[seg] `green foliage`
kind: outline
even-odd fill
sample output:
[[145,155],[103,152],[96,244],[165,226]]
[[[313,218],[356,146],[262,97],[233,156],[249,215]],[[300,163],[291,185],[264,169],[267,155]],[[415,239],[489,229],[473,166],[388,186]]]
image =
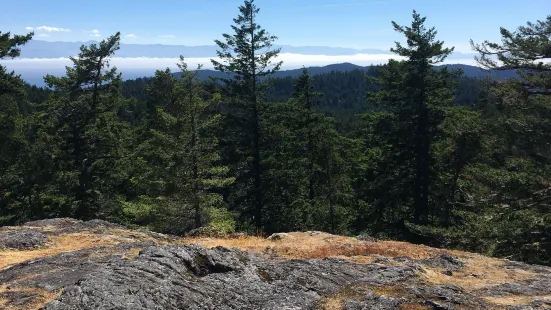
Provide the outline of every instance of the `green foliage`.
[[[141,218],[154,216],[153,227],[164,232],[181,233],[190,229],[212,224],[210,218],[212,214],[218,216],[216,225],[223,225],[226,219],[220,219],[221,211],[217,213],[212,210],[224,208],[224,203],[221,196],[217,191],[233,183],[234,178],[228,176],[228,167],[219,165],[218,140],[214,133],[220,122],[221,115],[213,111],[220,97],[215,93],[207,100],[202,99],[209,95],[204,92],[203,87],[195,77],[195,72],[189,71],[182,56],[179,66],[182,72],[180,80],[173,76],[171,70],[157,71],[148,89],[148,101],[145,125],[138,129],[138,146],[133,161],[135,169],[131,180],[137,196],[136,201],[128,201],[124,214],[139,223]],[[150,204],[156,204],[154,212]]]
[[391,226],[400,235],[405,228],[404,223],[409,220],[419,224],[428,222],[434,210],[434,194],[429,190],[437,183],[433,148],[440,138],[439,126],[446,118],[445,108],[453,102],[456,86],[456,79],[462,72],[443,69],[435,70],[432,66],[442,62],[454,49],[443,48],[443,41],[436,41],[436,32],[435,28],[425,29],[425,19],[414,11],[412,27],[393,25],[396,31],[403,34],[407,40],[407,47],[397,42],[392,51],[406,59],[401,61],[392,60],[379,72],[380,76],[367,78],[382,87],[377,93],[368,93],[368,99],[378,104],[385,112],[364,116],[364,123],[367,128],[363,133],[366,156],[371,158],[371,165],[365,168],[365,182],[377,179],[367,194],[372,205],[371,212],[376,216],[369,216],[378,228]]
[[263,219],[265,194],[261,153],[263,135],[261,125],[263,117],[261,94],[269,85],[265,82],[261,82],[259,78],[268,76],[279,70],[281,62],[274,63],[273,59],[278,56],[280,49],[272,49],[272,43],[278,38],[270,34],[257,23],[258,7],[254,4],[254,0],[247,1],[239,8],[240,14],[234,19],[233,34],[223,34],[224,41],[214,40],[219,48],[217,52],[220,61],[211,60],[216,70],[225,73],[232,73],[233,78],[223,78],[225,99],[227,103],[227,111],[225,115],[224,129],[228,135],[222,137],[223,141],[231,150],[226,150],[226,163],[230,166],[232,174],[236,177],[235,182],[231,190],[232,194],[230,200],[232,209],[241,209],[241,214],[253,221],[256,229],[261,229],[265,223]]
[[226,236],[230,234],[235,232],[236,226],[236,222],[233,215],[226,209],[211,206],[205,210],[205,215],[208,220],[208,224],[205,228],[209,235],[214,236]]
[[[27,98],[23,82],[20,77],[13,72],[8,73],[5,67],[0,65],[0,182],[0,225],[7,223],[17,223],[19,219],[25,212],[20,191],[21,187],[21,183],[20,179],[21,175],[20,171],[22,167],[21,154],[25,154],[28,150],[29,144],[25,137],[25,120],[19,108],[18,101],[26,102]],[[11,58],[17,58],[20,54],[20,47],[32,38],[33,32],[24,36],[18,35],[11,36],[9,32],[5,33],[0,32],[0,59]]]
[[522,26],[513,32],[504,28],[500,29],[502,44],[485,41],[481,44],[476,44],[471,39],[471,44],[474,50],[480,53],[480,56],[476,58],[479,64],[489,69],[500,70],[515,69],[521,77],[522,83],[516,83],[516,89],[526,93],[535,94],[550,95],[549,89],[551,89],[551,64],[546,60],[550,58],[551,42],[551,15],[542,21],[528,22],[526,26]]
[[[34,34],[32,32],[26,35],[17,35],[11,36],[10,32],[2,33],[0,30],[0,59],[20,57],[20,47],[28,42]],[[20,77],[13,72],[9,73],[6,71],[6,67],[0,65],[0,96],[10,95],[24,96],[23,86],[24,84]]]
[[286,103],[270,104],[266,106],[266,118],[263,123],[263,129],[269,139],[263,152],[265,175],[267,217],[269,221],[264,230],[270,232],[274,231],[311,230],[316,229],[337,232],[348,232],[349,223],[354,213],[353,208],[356,204],[353,200],[351,170],[359,153],[359,147],[356,140],[344,138],[337,132],[334,120],[313,109],[319,101],[321,94],[314,92],[314,82],[305,69],[302,75],[296,79],[293,97]]
[[[259,10],[253,1],[244,1],[230,33],[217,42],[219,60],[212,60],[216,69],[229,75],[216,83],[199,81],[198,70],[189,70],[182,56],[177,73],[159,69],[153,78],[122,83],[121,75],[108,62],[119,48],[120,34],[82,48],[63,77],[46,76],[48,90],[27,85],[16,75],[0,69],[0,224],[20,224],[28,220],[64,216],[88,219],[96,217],[166,233],[183,234],[191,230],[210,236],[225,236],[239,230],[253,233],[304,230],[319,230],[342,234],[368,233],[380,237],[415,241],[435,246],[457,248],[534,263],[551,264],[551,110],[549,53],[551,18],[526,25],[513,32],[501,28],[502,44],[487,42],[472,45],[480,53],[479,62],[492,70],[517,69],[520,78],[505,80],[481,80],[460,78],[460,72],[436,68],[453,50],[436,39],[436,29],[425,27],[425,18],[414,12],[411,26],[393,25],[395,30],[404,35],[406,44],[397,43],[393,51],[403,59],[362,71],[311,76],[306,69],[297,79],[269,79],[282,65],[275,60],[280,50],[271,48],[275,39],[257,24]],[[20,48],[33,35],[15,36],[0,32],[0,59],[18,57]]]
[[[550,18],[543,22],[531,23],[514,33],[501,28],[502,44],[486,42],[480,45],[472,44],[481,54],[479,62],[486,67],[498,70],[509,68],[517,69],[521,78],[504,81],[490,81],[477,107],[479,112],[465,111],[455,114],[444,130],[448,135],[447,141],[440,145],[440,165],[443,169],[452,157],[457,166],[463,166],[461,174],[454,174],[452,185],[455,190],[449,194],[446,205],[454,205],[445,227],[413,227],[420,233],[428,236],[439,245],[449,246],[532,263],[548,264],[551,251],[550,235],[551,221],[549,215],[551,164],[550,160],[551,124],[546,116],[551,112],[551,101],[547,91],[547,82],[551,69],[547,64],[539,62],[549,45]],[[444,172],[443,177],[451,175]]]
[[121,170],[125,156],[125,148],[127,125],[118,119],[118,111],[125,108],[127,101],[121,98],[121,75],[109,65],[109,59],[119,47],[120,35],[119,33],[97,44],[82,46],[78,56],[71,58],[73,66],[67,68],[66,77],[45,76],[45,80],[53,92],[49,99],[37,111],[41,123],[35,135],[52,143],[49,150],[44,150],[46,156],[54,158],[53,167],[47,167],[51,172],[51,177],[47,184],[38,184],[56,193],[54,197],[43,202],[50,210],[50,215],[61,216],[70,216],[83,219],[102,217],[107,218],[118,209],[116,201],[117,187],[124,181],[125,171]]

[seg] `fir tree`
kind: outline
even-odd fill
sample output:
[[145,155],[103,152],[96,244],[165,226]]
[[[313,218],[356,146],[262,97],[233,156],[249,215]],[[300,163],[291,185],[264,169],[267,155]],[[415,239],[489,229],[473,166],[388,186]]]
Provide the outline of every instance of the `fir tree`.
[[502,39],[502,44],[485,41],[481,44],[477,44],[471,40],[471,44],[474,50],[481,54],[475,58],[481,66],[491,70],[517,70],[523,82],[517,84],[524,92],[528,92],[531,95],[542,95],[551,96],[551,64],[547,60],[551,58],[551,15],[542,21],[528,22],[526,26],[521,26],[514,32],[501,27],[500,31]]
[[426,19],[414,11],[412,26],[401,26],[393,22],[394,29],[405,36],[407,40],[407,47],[396,41],[396,47],[390,50],[406,59],[402,61],[390,60],[387,67],[382,70],[380,77],[370,79],[382,87],[381,92],[370,94],[369,98],[385,106],[390,118],[382,118],[381,121],[390,121],[388,129],[394,132],[387,137],[394,141],[389,141],[395,157],[394,164],[405,191],[411,190],[410,194],[400,195],[405,198],[411,195],[413,199],[413,222],[418,223],[427,223],[430,212],[430,193],[429,189],[434,180],[434,173],[433,169],[434,159],[431,153],[431,147],[437,135],[437,127],[441,120],[441,107],[448,105],[453,101],[455,93],[454,78],[459,76],[461,72],[450,72],[446,68],[435,70],[433,66],[442,62],[452,52],[454,48],[443,48],[444,42],[436,40],[437,31],[433,28],[427,29],[424,24]]
[[110,67],[109,60],[119,48],[120,34],[118,33],[97,44],[82,46],[77,57],[71,57],[73,67],[67,67],[65,77],[46,76],[45,80],[48,86],[53,89],[53,94],[45,104],[44,111],[47,115],[41,133],[51,136],[57,143],[49,152],[56,158],[54,167],[52,184],[60,195],[52,207],[57,209],[57,216],[72,216],[83,219],[108,216],[115,206],[117,193],[114,188],[125,178],[119,164],[124,157],[124,147],[127,136],[126,125],[118,120],[118,113],[127,103],[121,96],[121,76],[114,67]]
[[315,210],[315,163],[314,159],[315,145],[315,134],[314,132],[317,128],[315,118],[319,119],[319,115],[314,110],[316,103],[316,99],[322,94],[320,93],[314,92],[314,86],[313,81],[308,72],[304,67],[302,74],[297,80],[294,89],[293,97],[298,103],[302,111],[299,115],[299,123],[305,133],[306,149],[306,156],[308,163],[308,199],[311,205],[311,210]]
[[[25,122],[22,114],[19,109],[18,101],[26,101],[26,93],[23,80],[13,72],[8,72],[4,66],[0,64],[0,171],[2,171],[0,178],[0,225],[5,221],[12,224],[16,221],[22,219],[24,212],[21,206],[22,202],[22,198],[20,193],[22,185],[21,176],[21,158],[27,151],[28,144],[25,138],[24,131]],[[23,36],[19,35],[11,36],[10,32],[4,33],[0,32],[0,60],[8,58],[17,58],[20,54],[20,47],[29,41],[33,37],[33,32]]]
[[[205,93],[203,86],[196,77],[197,71],[190,71],[182,56],[178,65],[181,71],[180,78],[176,78],[169,69],[157,71],[148,89],[148,120],[141,134],[144,140],[140,144],[137,162],[137,174],[133,180],[134,184],[141,188],[140,199],[126,203],[126,212],[131,215],[140,214],[148,220],[152,220],[149,211],[154,213],[152,226],[164,232],[181,233],[194,228],[209,227],[217,231],[233,231],[233,220],[225,208],[222,197],[218,191],[232,183],[234,178],[227,177],[228,168],[219,164],[218,141],[214,134],[221,117],[213,107],[219,100],[218,95]],[[133,219],[139,223],[143,219]]]
[[[471,178],[478,180],[468,202],[472,207],[465,210],[471,214],[466,221],[472,228],[469,233],[486,241],[483,246],[471,249],[488,252],[493,255],[512,257],[514,259],[549,264],[551,249],[551,218],[549,214],[551,203],[551,124],[547,116],[551,114],[551,66],[548,61],[551,57],[551,15],[546,20],[530,22],[514,31],[501,28],[501,43],[494,43],[486,41],[481,44],[472,43],[474,49],[481,53],[477,59],[481,65],[491,70],[515,69],[521,78],[491,81],[488,93],[480,109],[485,121],[485,140],[489,149],[484,160],[471,168]],[[500,228],[489,232],[486,227],[490,225]],[[491,213],[492,222],[487,221]],[[473,240],[462,235],[462,239]]]
[[[281,49],[272,49],[272,43],[278,38],[269,34],[258,24],[257,19],[259,8],[255,5],[254,0],[246,1],[239,8],[240,14],[234,19],[233,34],[224,34],[224,41],[215,40],[220,50],[217,53],[219,60],[212,60],[215,69],[221,72],[232,74],[232,78],[225,78],[221,80],[226,84],[231,103],[228,119],[234,122],[234,141],[228,143],[239,149],[238,160],[239,164],[234,165],[237,177],[235,185],[242,188],[237,191],[236,204],[245,205],[250,204],[255,227],[259,230],[263,224],[263,214],[264,194],[262,176],[261,141],[262,140],[261,123],[262,114],[261,107],[261,93],[267,86],[261,78],[268,76],[279,70],[281,62],[273,62],[279,53]],[[248,161],[249,156],[252,162]]]

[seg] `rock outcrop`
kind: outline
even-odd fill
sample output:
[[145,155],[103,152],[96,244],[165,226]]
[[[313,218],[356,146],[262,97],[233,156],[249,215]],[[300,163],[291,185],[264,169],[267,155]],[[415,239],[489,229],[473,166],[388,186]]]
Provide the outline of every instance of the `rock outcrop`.
[[[448,251],[388,241],[366,241],[320,233],[290,233],[284,239],[272,240],[243,236],[225,239],[201,238],[182,239],[143,231],[128,230],[121,226],[101,221],[82,222],[69,219],[55,219],[28,223],[23,227],[7,227],[0,230],[0,240],[16,240],[16,236],[27,235],[43,243],[31,242],[23,246],[0,249],[0,308],[13,309],[75,310],[80,309],[278,309],[297,310],[301,309],[352,310],[379,309],[549,309],[551,305],[551,268],[494,259],[468,253]],[[263,250],[270,246],[270,254]]]
[[24,250],[22,249],[31,249],[39,247],[45,245],[48,239],[44,234],[38,231],[29,229],[23,229],[9,232],[5,234],[0,235],[0,249],[4,248]]

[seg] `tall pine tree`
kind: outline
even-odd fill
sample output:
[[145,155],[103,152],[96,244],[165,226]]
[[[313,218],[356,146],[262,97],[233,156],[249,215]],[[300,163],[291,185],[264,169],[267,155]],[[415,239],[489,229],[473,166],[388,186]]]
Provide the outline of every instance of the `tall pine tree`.
[[119,120],[117,113],[128,104],[121,96],[121,75],[116,68],[110,66],[110,59],[119,48],[120,32],[98,43],[81,47],[77,57],[70,57],[73,67],[67,67],[65,77],[46,76],[45,80],[48,86],[53,89],[53,93],[40,112],[46,116],[41,131],[44,138],[55,142],[50,151],[55,160],[50,184],[57,196],[51,203],[52,215],[61,216],[71,216],[82,219],[89,219],[97,217],[109,217],[118,209],[117,198],[117,187],[126,179],[120,165],[125,156],[125,143],[127,139],[127,125]]
[[[24,135],[24,120],[22,115],[19,110],[18,101],[26,100],[26,93],[23,80],[13,72],[8,72],[5,66],[0,65],[0,171],[2,171],[0,178],[0,226],[4,221],[12,224],[24,217],[22,207],[21,209],[22,199],[20,192],[23,184],[20,173],[22,154],[27,153],[27,142]],[[32,38],[33,34],[11,36],[10,32],[4,33],[0,32],[0,60],[7,58],[17,58],[20,54],[20,47],[26,43]]]
[[311,205],[311,209],[315,210],[315,166],[316,164],[314,159],[315,145],[315,134],[314,132],[317,128],[316,123],[316,117],[319,121],[319,114],[314,111],[317,102],[316,99],[322,94],[320,93],[314,92],[314,83],[307,70],[304,68],[302,73],[297,80],[294,87],[293,97],[297,102],[299,104],[302,111],[299,116],[300,120],[300,125],[305,133],[304,137],[306,142],[306,148],[305,152],[308,163],[308,199]]
[[233,179],[227,176],[228,168],[220,165],[219,147],[215,132],[221,118],[215,107],[219,100],[219,95],[206,93],[204,87],[196,76],[198,71],[190,71],[183,57],[178,65],[181,71],[180,78],[176,78],[169,69],[157,71],[148,88],[148,104],[147,121],[140,133],[141,141],[136,154],[136,174],[132,180],[140,194],[139,198],[126,203],[125,210],[135,224],[150,224],[154,229],[172,233],[182,233],[194,228],[205,227],[221,232],[234,230],[233,219],[226,210],[219,190],[232,183]]
[[444,42],[436,40],[437,31],[433,28],[427,29],[425,25],[425,18],[414,11],[411,26],[401,26],[393,22],[394,29],[405,36],[407,43],[406,47],[398,42],[391,51],[404,58],[404,61],[390,60],[387,66],[380,71],[381,77],[369,79],[382,87],[378,93],[371,93],[368,97],[382,106],[385,112],[373,125],[389,133],[381,133],[380,137],[386,137],[385,141],[381,141],[385,148],[389,147],[394,155],[390,165],[395,168],[387,169],[399,178],[395,184],[404,193],[396,196],[403,199],[402,203],[409,204],[408,198],[412,196],[413,222],[419,224],[428,223],[431,207],[430,188],[436,177],[433,169],[434,159],[430,149],[438,136],[438,125],[442,120],[442,109],[453,101],[455,94],[455,79],[462,73],[458,71],[450,71],[445,68],[436,70],[433,66],[443,62],[454,48],[444,48]]
[[222,72],[231,74],[231,77],[222,79],[228,89],[227,98],[231,101],[227,118],[232,135],[226,143],[237,149],[233,166],[236,179],[234,204],[239,205],[246,208],[245,212],[250,214],[257,229],[261,229],[263,222],[264,193],[262,175],[261,143],[262,139],[261,124],[262,113],[261,96],[267,85],[263,79],[279,70],[282,63],[272,61],[279,53],[281,49],[272,49],[272,43],[278,38],[268,33],[258,24],[257,20],[259,9],[253,0],[247,0],[239,8],[240,14],[234,19],[233,34],[224,34],[224,41],[215,40],[220,50],[217,53],[219,60],[212,60],[215,69]]

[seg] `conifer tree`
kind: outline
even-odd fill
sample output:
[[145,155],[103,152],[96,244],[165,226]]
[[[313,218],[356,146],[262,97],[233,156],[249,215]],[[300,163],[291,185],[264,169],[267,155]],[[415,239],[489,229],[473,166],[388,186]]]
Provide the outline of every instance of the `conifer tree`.
[[[11,32],[3,33],[0,30],[0,60],[8,58],[15,58],[20,56],[20,47],[28,42],[34,34],[33,32],[26,35],[17,35],[11,36]],[[0,95],[15,94],[20,96],[24,96],[24,82],[13,72],[7,72],[6,67],[0,64]]]
[[317,103],[316,99],[322,94],[314,91],[314,84],[312,79],[309,74],[307,69],[304,67],[302,73],[297,80],[294,87],[293,97],[297,102],[299,104],[302,111],[299,116],[300,121],[300,125],[305,133],[306,148],[305,152],[308,163],[308,199],[311,205],[311,209],[315,210],[315,162],[314,157],[316,138],[321,138],[314,133],[320,126],[316,126],[320,119],[320,115],[314,111],[314,107]]
[[144,139],[138,152],[140,168],[134,181],[136,185],[141,186],[143,194],[137,202],[127,203],[127,213],[143,213],[144,208],[156,213],[153,226],[165,232],[181,233],[194,228],[205,227],[228,232],[233,230],[233,220],[226,210],[221,195],[216,191],[232,183],[234,179],[227,176],[228,168],[219,164],[218,141],[214,134],[222,116],[213,108],[219,100],[218,94],[207,94],[196,75],[198,71],[190,71],[182,56],[179,65],[181,78],[176,78],[169,69],[157,71],[148,90],[148,121],[143,135]]
[[261,143],[262,139],[261,124],[262,113],[261,106],[261,94],[267,85],[262,78],[270,75],[279,70],[282,62],[274,62],[281,49],[272,49],[272,43],[278,38],[268,33],[259,25],[257,20],[259,9],[253,0],[246,0],[243,5],[239,7],[240,14],[234,19],[233,34],[223,34],[224,41],[219,40],[215,41],[219,48],[217,53],[219,60],[212,60],[215,69],[221,72],[232,74],[231,77],[222,79],[226,86],[231,102],[227,118],[229,122],[233,121],[233,133],[232,142],[227,142],[238,150],[237,158],[234,167],[236,178],[236,186],[241,188],[235,190],[237,195],[235,204],[243,205],[251,214],[257,229],[261,228],[263,224],[263,214],[264,196],[262,172]]
[[[548,115],[551,115],[551,32],[551,15],[544,20],[528,23],[514,31],[501,28],[501,43],[485,42],[477,44],[471,41],[473,47],[479,54],[478,63],[489,70],[498,71],[512,69],[517,71],[519,78],[491,81],[489,90],[481,110],[484,120],[485,136],[489,149],[486,159],[472,167],[470,177],[478,181],[471,193],[469,204],[475,207],[465,210],[474,215],[467,218],[466,223],[471,227],[469,236],[462,235],[459,240],[466,239],[470,241],[477,238],[485,242],[468,242],[466,247],[482,243],[485,246],[468,248],[500,256],[507,256],[519,260],[549,264],[550,260],[551,217],[549,211],[551,204],[551,126]],[[487,226],[500,228],[488,231]]]
[[[233,183],[234,179],[227,176],[229,167],[219,165],[220,157],[218,150],[218,141],[214,129],[220,124],[221,115],[212,107],[220,100],[218,94],[212,94],[212,98],[206,102],[203,98],[207,96],[200,81],[196,76],[197,71],[189,71],[183,57],[181,57],[180,67],[184,98],[184,119],[183,130],[186,134],[188,142],[184,145],[186,154],[182,160],[187,163],[190,178],[187,191],[190,197],[194,212],[194,222],[196,228],[208,222],[209,213],[212,217],[215,208],[223,208],[223,202],[220,194],[212,192],[213,189],[221,189]],[[202,215],[207,212],[207,219]],[[197,70],[201,69],[200,65]]]
[[551,15],[549,15],[544,21],[528,22],[526,26],[521,26],[514,32],[504,28],[500,29],[502,39],[502,43],[495,43],[487,41],[478,44],[471,40],[472,48],[480,54],[475,58],[481,66],[487,69],[503,71],[504,70],[517,70],[523,82],[517,84],[525,92],[529,92],[530,95],[540,95],[551,96],[551,63],[548,61],[551,57]]
[[[22,185],[20,172],[21,164],[21,157],[27,150],[28,145],[24,135],[24,119],[18,108],[17,100],[26,100],[26,93],[23,80],[13,72],[7,72],[7,68],[0,64],[0,171],[2,171],[0,178],[0,225],[5,221],[12,224],[22,216],[20,191]],[[7,58],[17,58],[20,54],[20,47],[30,40],[33,34],[11,36],[10,32],[4,33],[0,32],[0,60]]]
[[88,219],[96,217],[107,217],[111,211],[115,212],[116,188],[124,179],[119,162],[125,157],[125,144],[127,136],[127,126],[119,121],[117,113],[128,104],[121,96],[121,75],[116,68],[110,66],[110,59],[119,48],[120,32],[98,43],[81,47],[78,56],[70,58],[74,66],[66,68],[66,77],[57,77],[47,74],[45,81],[49,87],[53,89],[53,94],[46,103],[42,113],[46,115],[41,131],[43,135],[50,136],[57,144],[50,149],[51,155],[56,158],[53,173],[52,185],[58,194],[57,200],[51,202],[57,216],[72,216],[82,219]]
[[437,133],[437,126],[441,120],[441,107],[448,105],[453,101],[455,90],[455,78],[462,73],[457,71],[449,71],[445,68],[436,70],[432,67],[442,62],[452,52],[454,48],[444,48],[444,42],[436,40],[437,31],[433,28],[427,29],[424,24],[426,19],[414,11],[411,26],[401,26],[393,22],[394,29],[405,36],[407,40],[406,47],[396,41],[396,47],[390,50],[398,55],[406,59],[402,61],[390,60],[387,66],[380,72],[381,77],[370,79],[381,86],[381,91],[367,97],[385,106],[390,118],[384,117],[379,120],[386,122],[390,121],[390,130],[394,132],[386,137],[395,141],[384,142],[390,144],[395,155],[395,164],[405,192],[411,190],[410,194],[400,195],[405,198],[411,195],[413,199],[413,221],[418,224],[427,223],[430,211],[429,189],[434,179],[434,172],[432,168],[434,163],[431,148]]

